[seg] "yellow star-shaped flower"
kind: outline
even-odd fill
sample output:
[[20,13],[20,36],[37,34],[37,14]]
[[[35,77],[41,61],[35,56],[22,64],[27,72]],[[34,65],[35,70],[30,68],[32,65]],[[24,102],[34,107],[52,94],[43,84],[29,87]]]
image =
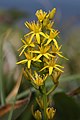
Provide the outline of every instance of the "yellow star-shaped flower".
[[24,56],[25,54],[26,59],[20,61],[15,64],[23,64],[27,63],[28,64],[28,68],[30,68],[31,62],[32,61],[34,61],[33,53],[27,52],[29,53],[24,52]]
[[35,77],[33,78],[35,78],[33,82],[36,84],[34,85],[41,86],[42,86],[47,77],[47,75],[42,78],[40,75],[39,76],[35,70],[34,75]]
[[45,47],[47,45],[52,41],[53,41],[55,46],[58,48],[58,44],[55,38],[57,36],[58,36],[59,33],[56,29],[55,31],[51,30],[50,33],[50,35],[47,34],[46,37],[47,35],[47,40],[48,38],[46,45],[45,43]]
[[64,68],[64,67],[57,64],[56,65],[56,60],[54,59],[52,59],[48,61],[46,59],[46,64],[48,64],[39,71],[42,71],[47,68],[49,69],[49,75],[51,75],[53,71],[53,69],[55,69],[62,72],[64,71],[59,68]]
[[55,22],[49,21],[49,22],[46,26],[45,26],[47,30],[51,30],[50,31],[54,29],[52,28],[54,23]]
[[50,56],[51,57],[55,57],[47,51],[51,50],[50,49],[50,46],[44,46],[46,47],[43,46],[39,47],[39,50],[35,50],[30,52],[39,54],[36,58],[36,60],[38,60],[43,56],[47,58],[48,60]]
[[[27,47],[35,47],[34,43],[33,43],[30,41],[30,37],[27,38],[25,38],[25,40],[24,39],[21,39],[22,43],[25,44],[18,49],[19,52],[21,50],[21,52],[20,53],[19,56],[21,56]],[[21,49],[22,49],[22,50]]]
[[26,36],[32,35],[31,36],[30,41],[32,41],[33,37],[36,36],[36,41],[37,39],[38,44],[40,44],[40,35],[44,36],[42,37],[46,37],[46,36],[42,31],[42,25],[38,23],[40,22],[35,23],[35,21],[30,23],[28,22],[25,23],[25,24],[27,28],[31,30],[32,31],[25,35]]
[[63,59],[69,60],[67,58],[62,55],[62,51],[61,53],[60,50],[62,46],[61,44],[60,48],[58,45],[57,47],[54,45],[53,44],[51,53],[56,55],[56,54],[60,57],[65,58]]
[[42,11],[42,9],[38,10],[37,9],[36,15],[39,21],[42,22],[46,16],[48,14],[46,12]]

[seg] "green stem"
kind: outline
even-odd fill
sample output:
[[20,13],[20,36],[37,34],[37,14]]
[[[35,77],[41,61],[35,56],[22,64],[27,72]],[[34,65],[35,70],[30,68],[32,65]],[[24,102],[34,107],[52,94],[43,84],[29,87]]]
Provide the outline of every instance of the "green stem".
[[55,84],[47,93],[47,95],[48,95],[55,90],[58,85],[59,84]]
[[5,100],[4,87],[3,74],[3,53],[2,49],[3,45],[3,43],[0,39],[0,94],[1,98],[0,96],[1,100],[1,105],[4,106],[5,104]]
[[44,111],[44,120],[47,120],[46,112],[47,104],[47,100],[46,89],[44,85],[44,88],[43,99]]

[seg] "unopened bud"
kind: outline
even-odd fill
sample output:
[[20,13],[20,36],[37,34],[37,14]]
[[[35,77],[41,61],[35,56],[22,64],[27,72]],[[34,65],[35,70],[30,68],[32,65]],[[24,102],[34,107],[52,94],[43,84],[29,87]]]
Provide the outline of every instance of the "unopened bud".
[[36,111],[35,112],[34,116],[36,120],[42,120],[42,116],[40,111],[38,110]]
[[38,99],[37,97],[36,100],[41,109],[43,109],[44,105],[43,107],[43,101],[40,95]]
[[54,83],[54,84],[58,83],[58,80],[61,74],[61,72],[59,71],[54,71],[52,75],[52,79]]
[[53,8],[49,13],[49,19],[53,19],[56,12],[56,8]]
[[53,120],[53,118],[55,114],[56,110],[52,107],[51,109],[50,107],[46,109],[46,112],[48,120]]

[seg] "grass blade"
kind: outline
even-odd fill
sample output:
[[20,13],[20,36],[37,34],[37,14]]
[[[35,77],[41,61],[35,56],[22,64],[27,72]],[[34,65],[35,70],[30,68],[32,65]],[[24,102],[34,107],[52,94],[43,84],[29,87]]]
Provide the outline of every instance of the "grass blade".
[[5,104],[5,97],[4,90],[4,86],[3,73],[3,42],[1,37],[0,42],[0,94],[1,102],[1,106],[4,106]]

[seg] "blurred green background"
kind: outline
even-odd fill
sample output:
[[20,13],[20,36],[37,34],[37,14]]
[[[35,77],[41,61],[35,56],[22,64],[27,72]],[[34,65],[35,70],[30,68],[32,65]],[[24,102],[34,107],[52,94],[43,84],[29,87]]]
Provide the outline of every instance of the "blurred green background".
[[[59,43],[63,45],[62,49],[64,56],[65,56],[70,59],[67,61],[63,59],[61,62],[62,62],[65,67],[64,72],[60,79],[60,83],[54,94],[52,96],[53,100],[53,104],[52,104],[56,109],[57,113],[56,111],[55,119],[53,120],[80,120],[80,0],[66,0],[68,1],[60,0],[10,0],[0,0],[0,79],[2,79],[4,84],[3,85],[4,90],[5,94],[5,99],[15,85],[22,67],[15,64],[20,59],[18,55],[17,49],[20,47],[21,43],[21,39],[23,36],[27,31],[26,26],[25,28],[24,23],[27,19],[27,21],[36,20],[35,15],[36,10],[41,9],[42,9],[48,12],[50,10],[55,7],[57,10],[54,20],[55,20],[55,25],[54,27],[60,31],[60,39]],[[22,107],[23,110],[18,116],[17,120],[32,120],[34,119],[31,114],[31,109],[30,107],[33,103],[35,106],[35,110],[37,107],[34,97],[36,92],[32,92],[32,95],[30,99],[29,104],[27,104],[25,109],[23,108]],[[27,80],[23,77],[20,87],[19,92],[20,93],[24,91],[29,89],[31,86]],[[5,115],[4,116],[0,118],[0,120],[5,120],[7,119],[3,118]]]

